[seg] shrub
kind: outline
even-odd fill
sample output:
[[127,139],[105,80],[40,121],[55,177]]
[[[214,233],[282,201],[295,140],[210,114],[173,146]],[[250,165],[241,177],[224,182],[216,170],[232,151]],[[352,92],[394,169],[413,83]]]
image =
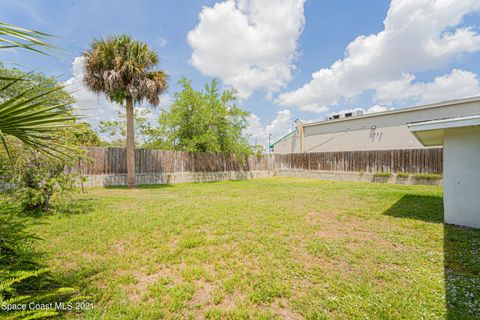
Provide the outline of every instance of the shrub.
[[84,157],[84,152],[79,149],[72,149],[68,159],[62,159],[51,157],[35,151],[31,152],[20,147],[15,156],[15,161],[12,176],[12,185],[14,185],[14,189],[12,193],[14,201],[20,204],[23,210],[27,212],[47,212],[53,207],[66,204],[72,193],[80,191],[78,187],[80,178],[78,173],[69,171],[68,167],[74,165],[74,163]]
[[392,174],[389,172],[376,172],[375,174],[374,172],[374,177],[383,177],[388,178],[386,177],[391,177]]
[[413,177],[414,179],[421,180],[433,180],[442,179],[442,175],[440,174],[423,173],[421,174],[414,174]]
[[22,166],[22,170],[15,182],[17,183],[14,192],[14,197],[20,204],[24,211],[35,212],[46,212],[56,203],[64,203],[71,193],[77,191],[77,181],[78,175],[75,173],[68,173],[64,171],[64,165],[33,160]]
[[399,172],[396,174],[398,178],[408,178],[409,176],[409,174],[405,172]]

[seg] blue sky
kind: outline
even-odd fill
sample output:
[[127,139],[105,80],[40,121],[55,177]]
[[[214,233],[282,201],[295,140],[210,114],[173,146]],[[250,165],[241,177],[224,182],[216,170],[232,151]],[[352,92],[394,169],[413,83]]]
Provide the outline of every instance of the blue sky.
[[79,107],[91,116],[90,120],[94,125],[115,115],[113,111],[120,108],[92,95],[81,86],[82,62],[79,57],[93,38],[125,32],[147,43],[158,52],[161,60],[160,67],[170,75],[170,88],[160,107],[167,108],[177,88],[176,83],[181,75],[192,78],[195,86],[200,87],[212,77],[217,77],[225,87],[234,86],[240,90],[240,105],[251,113],[249,133],[264,144],[271,132],[275,138],[289,132],[295,119],[312,120],[322,119],[328,114],[349,109],[360,108],[371,112],[476,95],[480,95],[478,75],[480,71],[480,0],[386,0],[354,1],[293,0],[161,1],[28,0],[6,1],[0,0],[2,21],[54,34],[60,37],[56,43],[66,51],[60,60],[16,50],[3,55],[2,61],[18,63],[20,68],[27,70],[36,69],[67,82],[75,93]]

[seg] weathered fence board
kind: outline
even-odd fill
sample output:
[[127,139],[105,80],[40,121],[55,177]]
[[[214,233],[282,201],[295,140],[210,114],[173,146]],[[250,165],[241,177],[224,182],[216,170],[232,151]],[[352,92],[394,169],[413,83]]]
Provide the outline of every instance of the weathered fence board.
[[[442,173],[443,165],[443,150],[439,147],[429,149],[416,149],[373,151],[334,152],[316,153],[304,153],[269,156],[240,156],[216,153],[203,153],[138,149],[135,152],[137,173],[176,173],[199,172],[258,171],[285,170],[312,170],[350,172],[371,172]],[[85,175],[105,175],[126,174],[126,153],[124,148],[87,148],[88,154],[92,161],[83,161],[77,165],[75,169]]]
[[307,153],[275,155],[273,163],[274,169],[283,170],[295,169],[349,172],[389,172],[396,173],[400,172],[411,173],[442,173],[443,169],[443,148],[429,148],[427,149],[384,150],[376,151],[360,151],[338,152]]
[[[260,156],[239,156],[224,154],[193,152],[171,151],[137,149],[135,152],[137,173],[173,173],[196,172],[213,172],[236,171],[268,171],[272,169],[268,157]],[[92,161],[82,161],[78,163],[75,169],[83,175],[104,175],[126,174],[127,172],[125,149],[119,148],[86,148],[88,152],[87,155]]]

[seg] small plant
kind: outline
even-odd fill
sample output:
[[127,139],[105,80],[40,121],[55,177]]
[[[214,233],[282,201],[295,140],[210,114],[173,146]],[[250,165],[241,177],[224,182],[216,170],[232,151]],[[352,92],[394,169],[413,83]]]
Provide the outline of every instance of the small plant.
[[420,173],[422,174],[414,174],[413,177],[414,179],[421,180],[435,180],[442,179],[442,175],[440,174],[424,173]]
[[375,174],[374,172],[374,177],[382,178],[386,178],[391,177],[392,174],[389,172],[376,172]]
[[66,171],[66,164],[61,161],[53,159],[46,159],[42,156],[38,154],[28,159],[21,159],[17,164],[18,172],[14,175],[13,182],[16,186],[13,192],[14,200],[19,203],[24,211],[29,212],[47,212],[56,204],[64,204],[72,192],[78,191],[77,183],[78,181],[78,173],[70,173]]
[[80,179],[79,174],[69,169],[78,161],[83,159],[87,161],[85,150],[75,147],[68,148],[69,152],[68,158],[61,158],[50,156],[38,151],[27,149],[24,145],[17,144],[12,150],[12,159],[14,159],[11,169],[9,173],[11,185],[14,186],[12,193],[12,200],[16,203],[20,205],[24,212],[47,212],[53,208],[66,205],[72,193],[79,191]]
[[399,172],[396,174],[398,178],[408,178],[409,176],[409,174],[405,172]]

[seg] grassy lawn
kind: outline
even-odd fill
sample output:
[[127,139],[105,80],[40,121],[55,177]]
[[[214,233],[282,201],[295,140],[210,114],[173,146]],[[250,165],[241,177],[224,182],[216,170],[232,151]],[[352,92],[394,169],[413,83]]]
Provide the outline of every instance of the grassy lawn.
[[65,212],[40,218],[41,225],[34,229],[44,240],[40,249],[48,253],[47,262],[66,283],[77,286],[95,302],[95,310],[66,316],[93,319],[157,319],[161,318],[256,319],[435,319],[447,317],[454,319],[480,318],[480,231],[443,225],[442,193],[439,187],[393,185],[319,181],[276,177],[256,180],[143,187],[132,191],[120,188],[90,189],[80,195]]

